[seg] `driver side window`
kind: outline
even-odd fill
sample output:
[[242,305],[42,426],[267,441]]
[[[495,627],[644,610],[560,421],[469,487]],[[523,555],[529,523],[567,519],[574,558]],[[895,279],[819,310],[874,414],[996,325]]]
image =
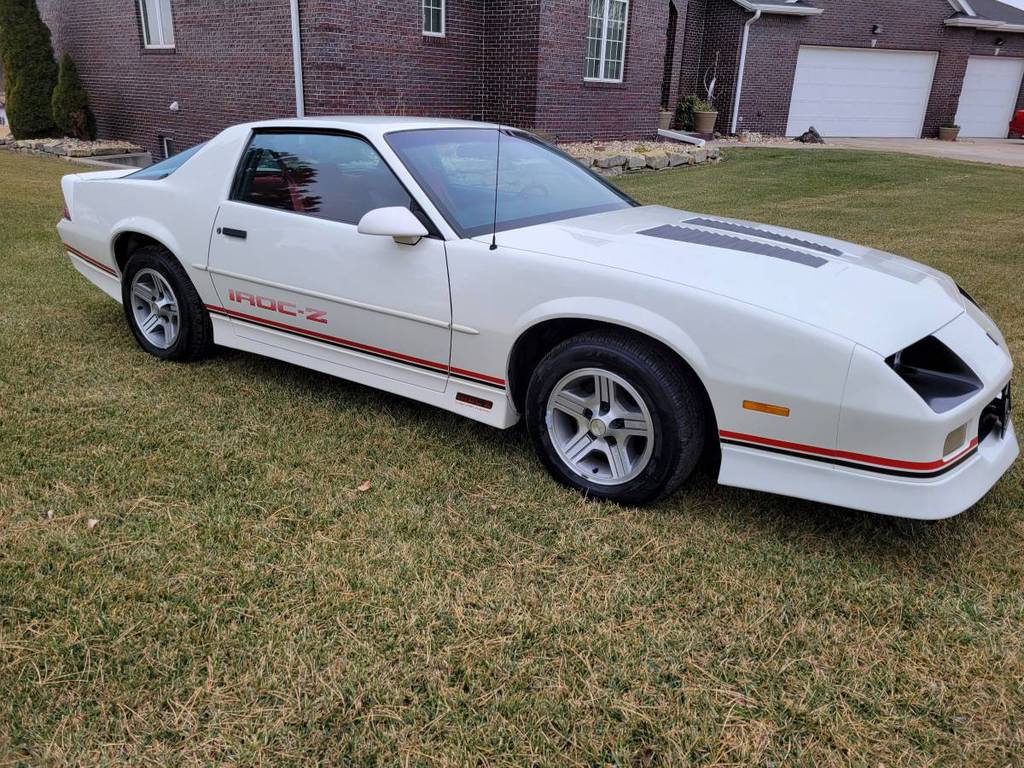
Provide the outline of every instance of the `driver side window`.
[[232,196],[234,200],[355,225],[368,210],[390,206],[411,207],[411,198],[375,149],[367,141],[352,136],[324,133],[289,133],[274,132],[256,134],[251,141],[241,165]]

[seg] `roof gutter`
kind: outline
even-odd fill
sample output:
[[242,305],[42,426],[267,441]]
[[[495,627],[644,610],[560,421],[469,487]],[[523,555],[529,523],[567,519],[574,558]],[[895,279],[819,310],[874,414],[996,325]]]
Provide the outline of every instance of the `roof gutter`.
[[296,117],[304,117],[305,113],[303,77],[298,0],[290,0],[290,10],[292,45],[294,78]]
[[804,5],[788,4],[780,3],[774,4],[762,2],[753,2],[750,0],[733,0],[745,10],[753,12],[761,12],[775,14],[806,16],[822,15],[824,9]]
[[730,129],[730,134],[736,134],[739,114],[740,102],[745,71],[746,59],[749,37],[749,31],[752,25],[760,19],[762,14],[762,9],[758,8],[753,15],[744,25],[743,29],[734,100]]
[[1016,24],[977,17],[970,17],[954,16],[945,20],[944,24],[949,27],[972,28],[980,29],[989,31],[1012,32],[1024,32],[1024,24]]

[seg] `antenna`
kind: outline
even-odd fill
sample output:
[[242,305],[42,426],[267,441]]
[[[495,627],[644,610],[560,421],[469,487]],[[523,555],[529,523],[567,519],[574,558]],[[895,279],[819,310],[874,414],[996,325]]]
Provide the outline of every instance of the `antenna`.
[[498,204],[498,184],[499,180],[498,176],[500,167],[500,143],[502,130],[499,123],[497,130],[497,145],[496,158],[495,183],[492,228],[492,241],[488,250],[494,250],[497,248],[496,241],[497,212]]

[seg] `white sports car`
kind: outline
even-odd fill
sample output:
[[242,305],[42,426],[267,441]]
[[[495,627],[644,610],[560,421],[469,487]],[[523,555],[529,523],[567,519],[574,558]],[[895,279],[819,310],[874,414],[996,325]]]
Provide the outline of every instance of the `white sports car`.
[[57,229],[78,272],[124,305],[126,320],[143,350],[166,360],[194,360],[216,344],[274,357],[438,406],[503,429],[523,418],[540,457],[557,480],[597,498],[646,503],[678,489],[706,452],[719,456],[719,482],[897,516],[931,519],[953,516],[975,503],[1007,470],[1019,452],[1010,416],[1011,355],[995,323],[946,275],[906,259],[822,236],[637,203],[557,150],[520,130],[463,121],[368,117],[277,120],[234,126],[210,141],[141,171],[107,171],[64,176],[65,214]]

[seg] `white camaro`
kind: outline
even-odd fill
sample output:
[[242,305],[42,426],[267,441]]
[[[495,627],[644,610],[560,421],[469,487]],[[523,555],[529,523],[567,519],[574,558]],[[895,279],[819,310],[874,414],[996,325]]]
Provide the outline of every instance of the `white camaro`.
[[1019,453],[1010,415],[1011,357],[993,321],[947,275],[895,255],[805,233],[637,203],[559,152],[522,131],[470,122],[395,118],[278,119],[229,128],[210,141],[140,172],[108,171],[64,176],[65,214],[57,229],[78,272],[124,305],[126,319],[143,350],[163,359],[194,360],[216,344],[266,355],[426,402],[497,427],[508,428],[522,416],[540,457],[557,480],[596,497],[641,504],[669,493],[686,480],[704,452],[720,453],[719,482],[897,516],[934,519],[955,515],[977,501],[1005,472]]

